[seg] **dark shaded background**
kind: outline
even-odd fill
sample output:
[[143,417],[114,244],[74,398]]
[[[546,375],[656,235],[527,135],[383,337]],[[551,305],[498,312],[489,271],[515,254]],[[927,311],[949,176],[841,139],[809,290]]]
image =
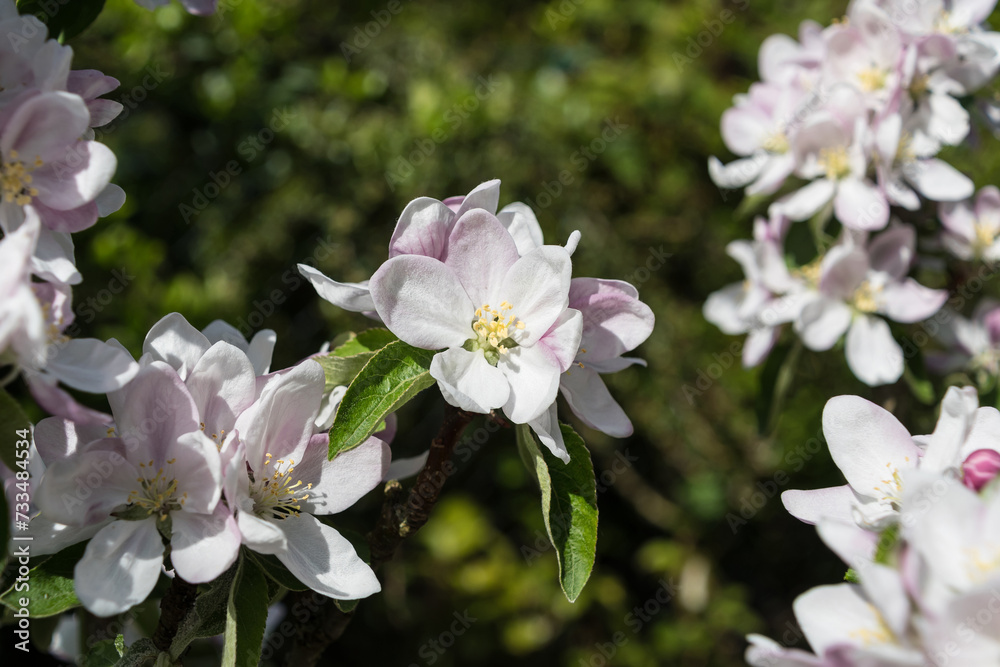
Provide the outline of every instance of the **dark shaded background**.
[[[590,446],[597,472],[610,471],[618,452],[636,459],[624,474],[604,477],[597,567],[579,602],[569,605],[559,590],[553,552],[529,552],[543,531],[536,490],[521,464],[510,432],[493,436],[449,482],[431,521],[383,572],[384,593],[364,603],[335,651],[340,665],[604,665],[644,665],[741,665],[746,632],[760,632],[804,645],[789,628],[792,598],[814,585],[838,581],[845,569],[808,528],[786,515],[775,492],[841,483],[824,446],[806,462],[794,453],[820,432],[821,407],[830,396],[850,392],[890,403],[914,432],[930,431],[935,411],[914,404],[899,387],[872,392],[849,374],[841,352],[803,353],[777,433],[762,439],[755,412],[761,373],[739,368],[739,339],[724,336],[700,315],[707,294],[743,277],[724,245],[750,235],[750,219],[736,219],[740,193],[719,191],[707,178],[707,156],[729,158],[717,130],[721,112],[756,79],[756,53],[763,38],[775,32],[794,34],[805,17],[828,24],[847,4],[814,1],[674,2],[587,0],[541,3],[348,3],[296,0],[224,3],[218,17],[188,17],[176,3],[151,14],[125,0],[111,0],[96,24],[74,42],[76,67],[95,67],[119,78],[126,114],[98,133],[120,158],[117,181],[129,195],[124,209],[75,238],[84,282],[75,293],[81,334],[116,338],[137,354],[146,331],[164,314],[179,310],[197,327],[221,317],[249,331],[270,327],[279,333],[274,368],[295,362],[341,331],[366,328],[369,321],[323,303],[293,269],[306,261],[338,280],[364,280],[382,263],[395,218],[412,197],[462,195],[484,179],[502,178],[501,204],[531,200],[549,243],[562,242],[574,228],[583,232],[574,275],[630,279],[657,315],[656,331],[638,351],[650,364],[611,376],[609,384],[636,424],[635,436],[619,442],[576,424]],[[404,409],[395,452],[406,456],[427,448],[441,400],[433,393]],[[362,532],[373,524],[379,491],[337,520]],[[431,646],[465,610],[477,621],[442,654]],[[662,581],[680,587],[676,596],[641,620],[632,610],[652,601]],[[609,120],[624,129],[592,159],[578,152],[599,137]],[[989,182],[998,158],[979,153],[970,172],[979,187]],[[133,277],[120,295],[106,291],[116,271]],[[963,150],[953,152],[961,167],[972,165]],[[276,117],[288,123],[269,136]]]

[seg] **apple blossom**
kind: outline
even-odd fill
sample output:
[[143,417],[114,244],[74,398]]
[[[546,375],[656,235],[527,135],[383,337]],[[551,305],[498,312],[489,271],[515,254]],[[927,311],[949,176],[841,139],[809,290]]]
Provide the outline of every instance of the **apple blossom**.
[[795,322],[795,330],[808,348],[815,350],[828,350],[847,332],[846,353],[849,367],[858,378],[872,386],[894,382],[902,376],[904,364],[902,350],[892,336],[888,326],[877,314],[899,322],[911,323],[921,321],[938,311],[948,297],[946,291],[928,289],[907,276],[915,253],[915,232],[911,226],[898,225],[879,235],[864,247],[855,244],[848,239],[830,249],[825,255],[802,271],[812,285],[811,295],[804,303]]
[[443,350],[434,357],[430,371],[449,404],[482,414],[501,407],[514,423],[526,423],[538,417],[552,405],[559,387],[559,376],[570,367],[578,351],[582,329],[581,312],[568,308],[571,262],[566,249],[545,245],[520,256],[514,240],[497,218],[484,209],[474,209],[462,214],[450,236],[448,253],[444,261],[421,255],[398,255],[388,260],[372,277],[371,292],[379,316],[399,339],[423,349]]
[[228,461],[225,473],[225,496],[235,515],[242,543],[256,552],[275,555],[299,580],[321,594],[340,599],[357,599],[377,593],[381,588],[371,568],[359,558],[350,542],[333,528],[317,520],[314,515],[335,514],[347,508],[382,481],[389,464],[389,446],[376,434],[355,448],[328,460],[329,443],[327,434],[314,432],[325,382],[323,370],[315,361],[307,360],[285,372],[271,376],[254,405],[238,417],[235,428],[226,438],[223,454]]
[[[125,388],[109,394],[115,426],[103,437],[78,446],[71,454],[48,465],[35,499],[43,515],[53,522],[70,526],[81,540],[88,537],[93,525],[112,519],[92,536],[75,571],[76,593],[86,608],[98,616],[108,616],[122,612],[146,599],[157,581],[163,561],[165,540],[171,545],[170,557],[175,573],[193,584],[214,580],[235,561],[240,537],[229,510],[219,502],[222,489],[222,464],[216,445],[201,431],[196,403],[175,370],[167,364],[156,360],[144,366]],[[89,494],[79,493],[78,488],[89,489]]]

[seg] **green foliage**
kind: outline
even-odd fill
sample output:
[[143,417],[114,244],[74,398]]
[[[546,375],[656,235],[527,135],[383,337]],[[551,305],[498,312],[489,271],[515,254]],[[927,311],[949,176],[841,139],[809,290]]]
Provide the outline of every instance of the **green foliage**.
[[240,558],[236,575],[228,598],[222,663],[223,667],[256,667],[259,663],[269,601],[265,576],[255,561],[247,558]]
[[338,386],[346,386],[350,384],[369,360],[373,357],[376,351],[397,339],[392,333],[385,329],[371,329],[358,334],[350,333],[346,341],[336,347],[328,354],[315,357],[316,361],[320,363],[324,370],[326,379],[325,390],[329,391]]
[[570,458],[569,463],[563,463],[542,446],[527,425],[517,426],[518,445],[522,450],[522,457],[530,463],[530,468],[536,475],[541,492],[541,506],[547,533],[555,550],[560,572],[560,582],[564,593],[570,602],[575,602],[591,574],[596,552],[598,517],[596,486],[590,454],[580,436],[570,426],[559,424]]
[[[16,3],[20,14],[35,14],[48,28],[50,37],[55,38],[62,42],[76,36],[93,23],[104,8],[105,0],[62,0],[58,2],[44,3],[39,0],[20,0]],[[54,7],[54,12],[50,14],[45,10],[52,11]]]
[[81,667],[113,667],[119,663],[119,661],[124,654],[124,642],[122,634],[114,639],[108,639],[98,642],[88,649],[81,662]]
[[330,431],[330,444],[329,457],[331,461],[338,453],[355,448],[376,431],[388,415],[398,409],[421,392],[435,383],[428,370],[435,352],[415,348],[401,341],[396,341],[388,344],[371,357],[351,383],[345,393]]
[[[0,602],[8,608],[16,611],[22,608],[21,600],[26,599],[28,603],[25,607],[32,618],[48,617],[81,605],[74,592],[73,572],[76,564],[83,556],[85,544],[81,543],[66,548],[31,569],[24,582],[16,582],[0,596]],[[28,588],[23,588],[26,583]]]
[[[30,444],[30,421],[16,400],[2,388],[0,388],[0,459],[7,468],[13,471],[24,469],[17,466],[18,457],[16,453],[18,449],[17,443],[26,439]],[[27,450],[26,446],[19,449]]]

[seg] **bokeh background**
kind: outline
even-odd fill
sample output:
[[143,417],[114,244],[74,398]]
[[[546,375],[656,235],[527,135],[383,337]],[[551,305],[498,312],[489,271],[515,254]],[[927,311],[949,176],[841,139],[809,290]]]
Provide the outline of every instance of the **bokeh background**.
[[[117,180],[129,196],[123,210],[75,237],[84,283],[75,290],[80,335],[116,338],[138,355],[146,330],[168,312],[179,311],[199,328],[220,317],[251,333],[265,327],[278,332],[274,369],[301,360],[339,332],[370,327],[368,320],[325,304],[295,272],[295,263],[308,262],[337,280],[366,279],[384,260],[394,221],[409,199],[463,195],[482,180],[501,178],[501,202],[530,201],[550,243],[562,243],[573,229],[582,231],[574,275],[630,279],[657,315],[657,329],[638,351],[650,364],[609,377],[609,384],[636,424],[634,437],[617,441],[576,424],[591,447],[601,489],[597,564],[589,584],[575,605],[563,599],[552,551],[531,552],[543,531],[537,491],[519,459],[511,432],[494,435],[451,480],[430,522],[383,571],[384,593],[366,601],[333,652],[343,665],[739,666],[747,633],[760,632],[805,648],[792,623],[791,601],[811,586],[839,581],[845,569],[813,533],[783,512],[776,491],[832,485],[841,479],[824,446],[801,449],[820,433],[820,411],[829,397],[850,392],[891,404],[916,433],[929,431],[934,412],[895,387],[872,392],[849,374],[842,353],[803,353],[775,432],[761,436],[759,413],[771,372],[739,368],[740,339],[724,336],[700,315],[707,294],[743,277],[724,246],[750,234],[750,218],[736,216],[740,194],[719,191],[706,176],[708,155],[730,158],[719,137],[719,116],[757,77],[757,49],[769,33],[795,33],[806,17],[825,23],[842,14],[847,2],[736,0],[565,0],[546,3],[338,2],[327,0],[223,0],[217,17],[189,17],[176,2],[151,14],[127,0],[110,0],[97,22],[72,42],[76,68],[95,67],[122,80],[121,88],[108,96],[127,105],[121,117],[97,133],[120,159]],[[441,400],[432,392],[404,410],[394,452],[408,456],[427,448]],[[373,524],[381,493],[377,490],[337,522],[363,532]],[[984,151],[966,170],[981,187],[998,170]],[[476,619],[460,637],[446,637],[456,613]],[[201,646],[190,659],[212,664],[211,646]],[[119,295],[108,289],[117,272],[129,280]],[[673,591],[668,603],[652,602],[665,583]],[[156,622],[153,604],[138,623]],[[624,456],[631,465],[614,473]]]

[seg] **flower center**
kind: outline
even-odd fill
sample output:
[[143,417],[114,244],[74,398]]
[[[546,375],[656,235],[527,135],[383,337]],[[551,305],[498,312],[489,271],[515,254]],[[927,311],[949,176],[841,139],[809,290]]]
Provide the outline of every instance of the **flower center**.
[[[161,520],[166,520],[171,512],[180,510],[186,501],[187,493],[177,496],[177,479],[167,476],[161,466],[153,475],[153,460],[147,464],[139,463],[140,471],[142,475],[136,480],[139,484],[139,488],[131,491],[126,501],[137,516],[142,517],[156,515]],[[166,464],[172,465],[177,459],[169,459]],[[128,516],[133,513],[127,512]]]
[[966,550],[967,564],[967,572],[971,580],[976,583],[982,583],[990,579],[995,572],[1000,568],[1000,549],[994,548],[974,548]]
[[849,632],[849,636],[858,641],[861,645],[866,647],[875,645],[895,643],[895,639],[893,634],[878,611],[874,606],[869,604],[869,608],[876,620],[874,627],[864,627],[853,630]]
[[40,157],[36,157],[33,166],[28,166],[20,160],[16,149],[9,152],[9,159],[4,159],[0,168],[0,185],[4,202],[13,203],[20,205],[30,204],[32,197],[38,196],[38,190],[31,186],[33,178],[30,172],[35,168],[41,166],[43,163]]
[[826,172],[826,177],[830,180],[838,180],[843,177],[849,175],[850,171],[849,160],[846,147],[840,146],[832,148],[826,148],[820,149],[819,154],[818,164]]
[[822,255],[811,262],[793,271],[793,276],[802,279],[810,286],[815,288],[819,285],[822,271],[821,266],[825,255]]
[[989,225],[979,221],[974,224],[975,238],[974,243],[977,249],[981,251],[992,246],[996,237],[995,230]]
[[862,89],[866,92],[873,92],[881,89],[885,87],[887,80],[888,72],[882,68],[871,66],[860,70],[857,74],[857,78]]
[[775,132],[768,136],[762,144],[762,148],[768,152],[778,154],[783,154],[787,152],[789,148],[788,137],[782,132]]
[[486,304],[475,311],[476,318],[471,325],[476,337],[468,339],[463,347],[470,351],[482,349],[489,364],[496,366],[501,356],[508,354],[509,349],[518,346],[517,342],[511,337],[514,330],[521,330],[525,329],[525,323],[509,312],[514,308],[509,302],[503,300],[498,311]]
[[295,480],[292,476],[294,469],[294,460],[273,459],[272,454],[267,453],[263,468],[257,477],[248,469],[251,482],[250,487],[250,495],[254,502],[254,511],[259,517],[267,519],[284,519],[290,516],[299,516],[301,509],[301,503],[310,497],[307,492],[312,488],[312,482],[303,487],[301,480]]
[[854,307],[861,312],[868,313],[875,312],[878,308],[878,296],[883,289],[879,286],[872,286],[870,282],[866,280],[858,287],[853,296]]

